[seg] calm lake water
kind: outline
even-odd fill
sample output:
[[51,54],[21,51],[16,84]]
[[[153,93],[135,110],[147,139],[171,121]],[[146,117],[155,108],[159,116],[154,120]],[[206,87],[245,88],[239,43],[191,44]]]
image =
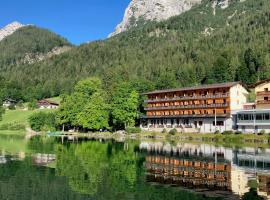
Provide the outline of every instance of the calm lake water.
[[62,144],[54,139],[37,137],[27,141],[22,138],[6,136],[0,136],[0,199],[13,200],[29,200],[33,199],[40,200],[65,200],[69,199],[74,200],[88,199],[121,200],[167,200],[178,199],[182,200],[225,199],[270,199],[270,149],[250,148],[233,148],[200,144],[191,144],[145,141],[130,141],[126,142],[108,141],[85,141]]

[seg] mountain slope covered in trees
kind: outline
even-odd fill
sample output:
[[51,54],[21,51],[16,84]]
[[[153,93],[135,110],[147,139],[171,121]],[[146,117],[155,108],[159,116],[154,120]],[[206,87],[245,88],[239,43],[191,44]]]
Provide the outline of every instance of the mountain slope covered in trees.
[[0,70],[9,70],[11,67],[20,65],[24,62],[27,55],[40,54],[45,54],[57,47],[70,46],[70,43],[65,39],[48,30],[39,28],[34,26],[26,26],[19,29],[9,36],[0,42]]
[[232,1],[229,7],[224,10],[218,7],[214,7],[211,0],[204,0],[202,4],[196,6],[189,11],[181,15],[159,23],[150,23],[103,41],[98,41],[76,47],[67,52],[38,63],[14,65],[8,68],[2,69],[4,75],[22,95],[23,99],[48,97],[71,92],[74,85],[77,81],[90,76],[98,76],[103,79],[106,89],[111,93],[116,83],[123,81],[130,81],[140,92],[156,88],[160,89],[202,84],[207,83],[240,80],[247,84],[250,84],[270,76],[270,42],[269,38],[270,28],[270,5],[268,0],[248,0],[244,2]]

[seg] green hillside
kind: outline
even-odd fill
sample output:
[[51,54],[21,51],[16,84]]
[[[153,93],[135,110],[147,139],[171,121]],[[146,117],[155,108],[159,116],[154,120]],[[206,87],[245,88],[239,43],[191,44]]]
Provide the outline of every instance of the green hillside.
[[42,62],[29,65],[21,65],[6,69],[3,73],[22,93],[23,98],[27,99],[31,95],[35,97],[48,97],[71,92],[72,88],[77,81],[83,78],[94,75],[102,78],[108,91],[111,91],[116,83],[124,80],[139,85],[142,91],[157,88],[158,89],[227,81],[240,80],[247,84],[250,84],[270,76],[270,42],[269,38],[270,28],[270,7],[269,0],[247,0],[241,3],[235,0],[226,10],[217,7],[214,15],[211,0],[205,0],[202,4],[181,15],[159,23],[150,23],[106,40],[94,42],[75,47],[70,51]]
[[68,41],[57,35],[53,33],[48,30],[39,28],[34,26],[26,26],[21,28],[11,35],[7,37],[2,41],[0,43],[0,49],[4,49],[0,51],[0,69],[8,70],[10,66],[14,66],[19,65],[21,60],[25,58],[26,54],[45,53],[49,52],[55,47],[60,47],[71,44]]

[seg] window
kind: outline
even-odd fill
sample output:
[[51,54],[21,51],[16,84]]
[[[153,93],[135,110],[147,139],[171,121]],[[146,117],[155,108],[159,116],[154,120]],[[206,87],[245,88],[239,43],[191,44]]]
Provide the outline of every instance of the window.
[[256,114],[256,120],[262,120],[262,114]]
[[203,124],[203,122],[201,121],[199,121],[199,126],[202,126]]
[[267,92],[268,92],[268,88],[264,88],[264,91]]
[[224,122],[222,121],[217,121],[217,126],[224,126]]
[[270,99],[268,97],[264,97],[264,101],[268,101]]
[[[216,126],[224,126],[224,121],[217,121],[216,124]],[[215,121],[213,121],[213,126],[215,126]]]

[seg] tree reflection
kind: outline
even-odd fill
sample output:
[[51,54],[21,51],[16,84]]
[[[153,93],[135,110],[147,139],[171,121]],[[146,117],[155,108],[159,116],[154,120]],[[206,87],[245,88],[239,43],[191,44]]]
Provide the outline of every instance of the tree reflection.
[[[59,145],[57,153],[57,163],[56,168],[58,175],[68,177],[70,187],[75,191],[84,194],[90,194],[95,199],[143,199],[147,200],[154,199],[160,200],[175,199],[195,200],[198,199],[209,199],[191,192],[184,191],[178,188],[171,188],[154,185],[145,181],[145,170],[143,164],[145,158],[143,154],[137,151],[138,147],[136,142],[121,143],[113,142],[101,143],[97,141],[92,141],[79,144],[70,144],[65,146]],[[208,198],[212,200],[216,198]]]

